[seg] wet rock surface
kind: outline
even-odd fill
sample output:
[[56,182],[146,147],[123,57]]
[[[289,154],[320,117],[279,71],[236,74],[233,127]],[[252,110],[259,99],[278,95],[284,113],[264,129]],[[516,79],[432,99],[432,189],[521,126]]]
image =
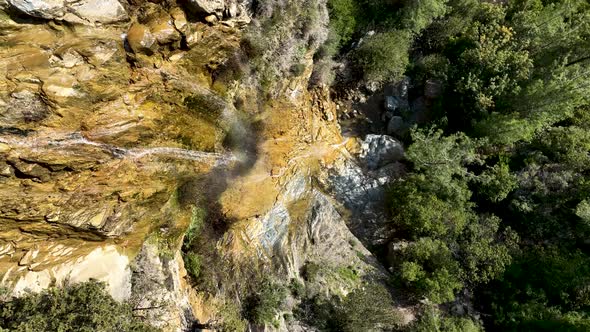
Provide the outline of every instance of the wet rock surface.
[[0,124],[5,127],[11,127],[19,124],[20,123],[28,123],[41,121],[49,116],[50,112],[47,106],[36,92],[30,90],[14,91],[10,96],[10,98],[4,105],[0,105]]

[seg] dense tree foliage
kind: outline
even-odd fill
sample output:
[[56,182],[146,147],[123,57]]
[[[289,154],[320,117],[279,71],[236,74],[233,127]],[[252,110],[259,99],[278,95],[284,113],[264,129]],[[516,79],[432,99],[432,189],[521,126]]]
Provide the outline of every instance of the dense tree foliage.
[[[589,235],[590,231],[590,2],[583,0],[513,0],[495,3],[472,0],[371,1],[333,0],[331,15],[340,23],[347,21],[339,16],[355,13],[354,25],[336,32],[346,38],[339,39],[342,55],[351,58],[367,81],[394,82],[403,74],[412,79],[411,96],[421,96],[426,85],[435,82],[442,87],[442,93],[428,104],[429,122],[412,131],[411,137],[402,137],[407,145],[408,174],[390,184],[391,246],[396,249],[389,259],[398,285],[405,287],[415,300],[427,299],[428,306],[414,328],[421,331],[476,331],[482,329],[524,331],[585,331],[590,329]],[[453,301],[471,304],[481,316],[457,315],[448,310]],[[347,12],[337,8],[337,4],[356,9]]]
[[0,302],[0,331],[74,331],[78,332],[85,331],[113,331],[154,332],[159,330],[141,321],[134,316],[131,306],[125,303],[120,303],[114,300],[104,289],[105,285],[94,281],[84,283],[68,285],[61,288],[53,287],[36,294],[28,294],[19,298],[10,298]]
[[376,81],[381,81],[401,78],[409,62],[408,57],[408,50],[411,42],[410,35],[407,31],[403,31],[393,30],[395,31],[377,33],[366,38],[366,39],[355,52],[357,63],[364,68],[365,79]]
[[393,209],[392,214],[398,236],[402,236],[411,241],[401,252],[400,270],[399,276],[406,284],[414,288],[418,295],[425,296],[435,303],[452,302],[456,291],[468,285],[489,281],[499,276],[511,261],[510,250],[517,242],[517,235],[509,228],[500,231],[500,219],[492,214],[477,213],[469,184],[478,181],[479,177],[468,170],[465,165],[481,163],[475,152],[476,143],[463,134],[456,134],[444,137],[442,132],[424,132],[416,131],[413,135],[414,142],[407,151],[407,158],[414,164],[414,172],[392,184],[391,197]]

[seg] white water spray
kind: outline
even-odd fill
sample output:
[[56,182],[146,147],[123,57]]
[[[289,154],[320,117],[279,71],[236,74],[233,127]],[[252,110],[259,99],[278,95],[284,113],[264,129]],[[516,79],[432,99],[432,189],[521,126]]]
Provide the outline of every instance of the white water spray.
[[89,140],[85,138],[79,133],[71,133],[63,135],[57,135],[63,137],[51,139],[35,137],[29,138],[0,137],[0,143],[4,143],[14,147],[29,148],[33,150],[48,150],[57,147],[62,148],[73,147],[83,145],[96,147],[107,152],[117,158],[125,159],[123,158],[139,159],[150,156],[160,156],[178,159],[207,162],[215,162],[216,165],[223,165],[237,160],[237,158],[231,154],[223,154],[219,153],[198,151],[172,147],[125,148]]

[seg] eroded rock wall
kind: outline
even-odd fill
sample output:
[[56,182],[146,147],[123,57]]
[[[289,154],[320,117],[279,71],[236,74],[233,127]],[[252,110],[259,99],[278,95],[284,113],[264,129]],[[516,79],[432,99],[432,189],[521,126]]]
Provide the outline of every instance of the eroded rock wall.
[[[159,5],[148,3],[130,9],[130,22],[109,25],[61,24],[59,18],[33,14],[24,10],[16,11],[18,1],[3,4],[7,10],[0,13],[0,72],[0,183],[0,241],[2,246],[0,264],[5,284],[18,285],[17,289],[46,287],[53,279],[64,279],[69,273],[72,280],[94,277],[110,281],[115,278],[75,268],[76,262],[91,261],[97,252],[110,253],[115,250],[129,261],[136,255],[148,235],[161,228],[166,232],[184,228],[188,218],[176,195],[176,190],[186,177],[202,174],[213,168],[231,164],[236,158],[221,145],[227,130],[223,116],[211,116],[205,112],[222,113],[229,106],[222,95],[212,90],[207,66],[221,62],[238,45],[239,33],[231,28],[188,21],[182,9],[174,5]],[[130,49],[129,31],[141,19],[157,39],[150,57]],[[198,47],[192,48],[179,43],[189,38],[198,38]],[[201,100],[207,107],[194,107],[189,100]],[[174,24],[173,37],[165,38],[169,24]],[[39,2],[25,2],[47,10]]]

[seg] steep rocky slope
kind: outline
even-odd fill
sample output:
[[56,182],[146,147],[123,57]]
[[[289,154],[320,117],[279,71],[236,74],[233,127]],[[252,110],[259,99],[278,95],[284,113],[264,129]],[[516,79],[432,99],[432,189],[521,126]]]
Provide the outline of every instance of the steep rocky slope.
[[[363,222],[379,223],[380,213],[370,207],[381,199],[384,180],[397,174],[396,158],[385,158],[368,173],[362,161],[379,152],[379,145],[359,144],[358,139],[341,137],[335,106],[324,89],[307,90],[317,41],[293,60],[305,68],[300,74],[277,77],[269,100],[260,93],[261,74],[253,70],[241,79],[218,79],[219,69],[238,53],[244,28],[254,14],[248,2],[189,1],[179,5],[172,1],[80,1],[0,1],[0,256],[1,281],[16,293],[41,289],[56,281],[82,281],[92,278],[107,281],[113,297],[133,300],[137,307],[153,324],[172,331],[222,319],[218,310],[223,303],[232,302],[252,277],[267,274],[282,280],[300,278],[301,268],[310,262],[325,266],[315,286],[322,292],[345,294],[356,287],[361,279],[387,280],[387,274],[349,228],[367,245],[372,241]],[[206,210],[205,227],[198,250],[203,256],[202,272],[215,282],[210,286],[194,288],[183,267],[180,249],[186,228],[199,210]],[[299,323],[281,319],[278,329],[301,330]],[[338,270],[351,269],[359,278],[344,278]],[[325,3],[312,2],[325,13]],[[365,159],[353,157],[361,151]]]

